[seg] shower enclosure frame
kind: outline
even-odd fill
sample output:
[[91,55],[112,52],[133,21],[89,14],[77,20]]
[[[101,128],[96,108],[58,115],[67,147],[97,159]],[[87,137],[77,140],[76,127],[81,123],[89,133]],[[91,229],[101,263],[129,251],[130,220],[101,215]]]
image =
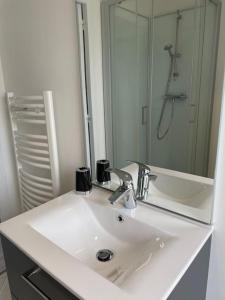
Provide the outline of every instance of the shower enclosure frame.
[[103,74],[104,74],[103,79],[103,85],[104,89],[103,90],[104,108],[105,112],[104,111],[105,134],[105,139],[106,157],[112,164],[114,160],[113,151],[113,144],[112,131],[113,133],[112,124],[112,118],[111,107],[112,103],[111,94],[112,93],[111,86],[111,71],[111,67],[110,58],[111,54],[110,39],[110,19],[109,15],[110,11],[110,6],[119,3],[119,0],[109,0],[101,3],[101,17],[102,39],[102,52]]

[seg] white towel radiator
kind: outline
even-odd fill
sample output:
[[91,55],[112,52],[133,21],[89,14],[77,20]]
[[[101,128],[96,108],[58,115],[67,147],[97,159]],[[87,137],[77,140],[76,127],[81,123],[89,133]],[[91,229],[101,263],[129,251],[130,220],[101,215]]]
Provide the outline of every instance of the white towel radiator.
[[28,210],[40,205],[56,197],[59,193],[59,167],[57,145],[54,114],[52,92],[50,91],[45,91],[42,96],[16,96],[13,92],[7,93],[7,99],[12,131],[17,168],[20,193],[21,205],[23,210]]

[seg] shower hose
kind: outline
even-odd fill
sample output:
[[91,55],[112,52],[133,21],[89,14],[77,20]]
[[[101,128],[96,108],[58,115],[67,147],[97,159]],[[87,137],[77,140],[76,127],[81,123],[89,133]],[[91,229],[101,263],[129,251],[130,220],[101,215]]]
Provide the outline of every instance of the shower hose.
[[[170,129],[173,122],[174,114],[174,109],[175,99],[171,99],[171,98],[169,95],[170,86],[172,79],[173,71],[174,57],[172,54],[170,57],[170,65],[167,83],[166,87],[165,94],[161,110],[159,120],[157,127],[157,139],[160,140],[164,139],[165,137],[168,133]],[[164,132],[162,134],[160,133],[164,116],[165,114],[166,108],[169,103],[170,100],[172,100],[172,102],[170,118],[168,125]]]
[[168,133],[172,125],[174,117],[174,107],[175,101],[173,98],[172,101],[171,108],[170,119],[167,127],[163,133],[161,135],[160,131],[162,124],[163,119],[166,109],[166,108],[169,103],[169,99],[167,98],[165,98],[163,102],[163,103],[162,107],[158,124],[157,129],[157,139],[160,140],[164,139],[164,138]]

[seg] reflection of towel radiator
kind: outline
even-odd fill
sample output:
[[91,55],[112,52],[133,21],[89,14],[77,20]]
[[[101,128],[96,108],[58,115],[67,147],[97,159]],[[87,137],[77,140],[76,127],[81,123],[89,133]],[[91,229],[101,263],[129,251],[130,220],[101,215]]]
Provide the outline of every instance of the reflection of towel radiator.
[[55,124],[53,105],[52,92],[50,91],[45,91],[42,96],[16,96],[12,93],[7,93],[7,99],[12,131],[18,175],[18,179],[20,191],[20,197],[23,210],[28,210],[46,202],[55,197],[59,194],[59,168],[57,146]]

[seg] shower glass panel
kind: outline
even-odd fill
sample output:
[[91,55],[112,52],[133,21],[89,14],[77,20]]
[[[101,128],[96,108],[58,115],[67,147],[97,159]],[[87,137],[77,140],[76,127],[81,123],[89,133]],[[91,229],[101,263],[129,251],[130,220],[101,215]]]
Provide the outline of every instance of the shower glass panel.
[[125,1],[120,5],[114,5],[110,6],[110,32],[111,66],[111,104],[112,114],[113,164],[120,168],[127,165],[126,160],[128,159],[147,161],[147,137],[148,107],[148,52],[149,54],[148,27],[149,21],[147,17],[136,14],[136,2],[132,1]]
[[103,46],[105,105],[105,111],[107,150],[107,156],[114,167],[120,168],[127,165],[126,159],[137,160],[155,166],[208,177],[213,177],[214,173],[215,161],[212,154],[216,147],[211,141],[211,130],[213,106],[213,92],[217,51],[217,39],[221,4],[215,0],[188,0],[184,1],[170,0],[127,0],[121,1],[112,0],[103,2],[103,23],[106,33],[103,37]]

